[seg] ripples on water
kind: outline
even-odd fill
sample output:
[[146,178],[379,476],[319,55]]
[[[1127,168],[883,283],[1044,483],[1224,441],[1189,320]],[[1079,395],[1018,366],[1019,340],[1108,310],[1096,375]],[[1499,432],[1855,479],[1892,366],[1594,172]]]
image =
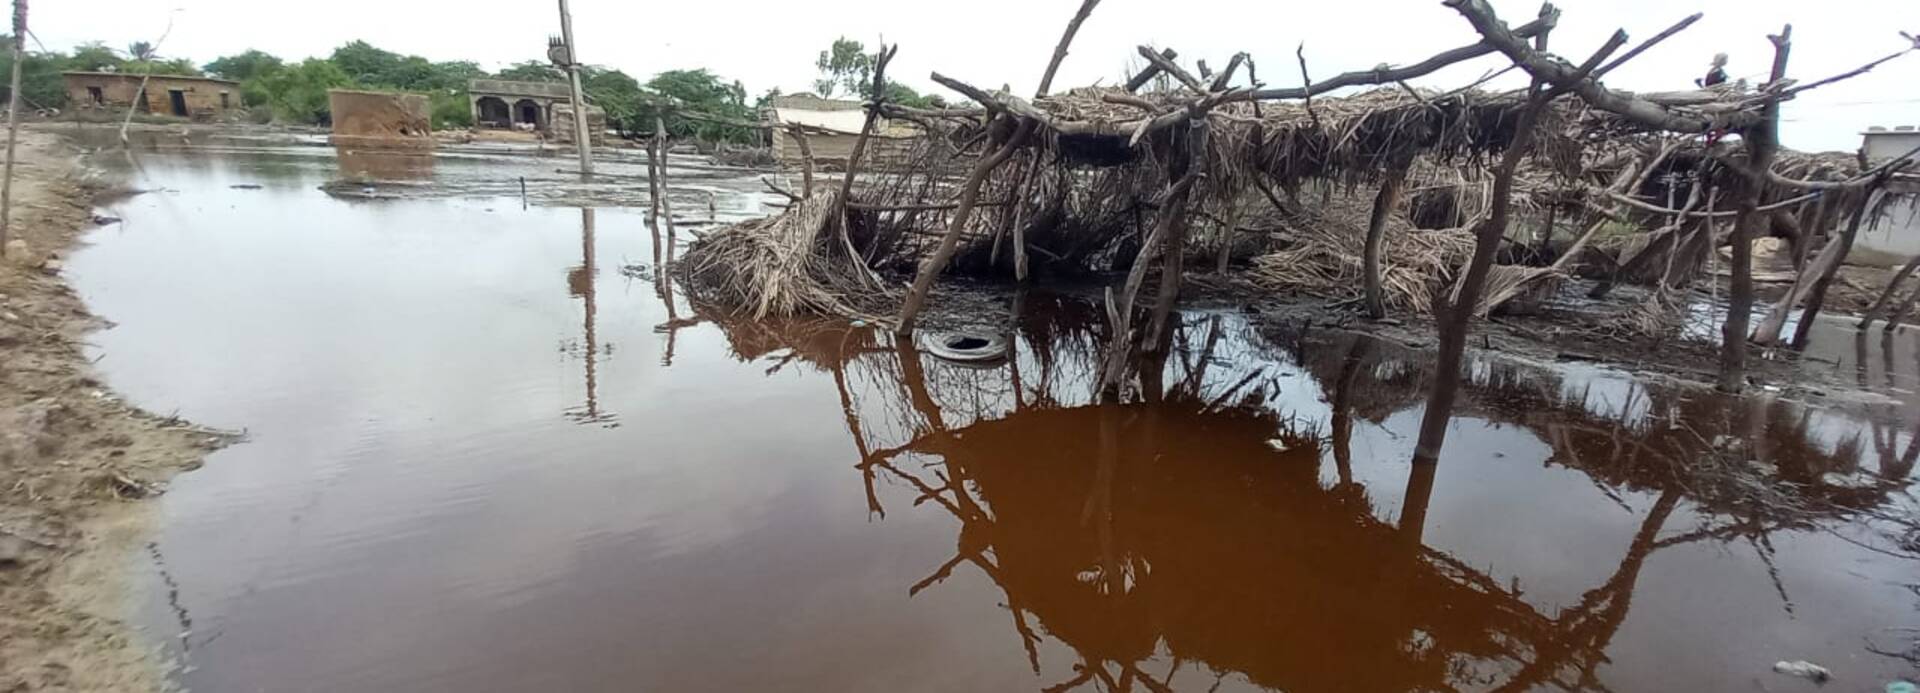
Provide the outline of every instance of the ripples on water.
[[[94,340],[110,383],[146,407],[253,434],[174,483],[157,546],[177,595],[148,609],[154,633],[192,630],[173,645],[193,691],[862,690],[1381,690],[1480,689],[1746,690],[1795,685],[1768,671],[1776,659],[1809,659],[1833,668],[1844,690],[1875,688],[1913,666],[1867,650],[1900,646],[1897,629],[1920,622],[1913,570],[1888,519],[1910,511],[1918,415],[1902,403],[1814,409],[1767,399],[1734,400],[1591,367],[1540,369],[1481,358],[1438,466],[1409,465],[1430,367],[1427,354],[1343,333],[1262,331],[1235,313],[1189,312],[1131,405],[1091,405],[1099,310],[1070,294],[1012,296],[1014,359],[986,369],[942,362],[884,334],[836,321],[738,322],[672,294],[639,212],[557,205],[642,196],[643,180],[558,189],[555,161],[474,153],[395,161],[303,147],[144,155],[136,182],[158,192],[128,199],[72,263],[73,280],[95,310],[119,324]],[[692,223],[761,213],[757,179],[688,169],[674,203]],[[372,200],[318,190],[343,176],[404,195]],[[1859,490],[1824,483],[1831,474],[1885,481]],[[1920,367],[1875,357],[1890,374]]]

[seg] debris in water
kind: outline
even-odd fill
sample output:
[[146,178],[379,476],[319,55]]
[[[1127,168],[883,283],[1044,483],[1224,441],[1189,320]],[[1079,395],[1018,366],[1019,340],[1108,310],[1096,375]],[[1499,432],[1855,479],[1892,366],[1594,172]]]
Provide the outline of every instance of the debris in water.
[[1275,451],[1283,453],[1288,451],[1292,448],[1284,439],[1278,438],[1266,440],[1266,444]]
[[929,347],[929,351],[935,356],[947,360],[965,362],[979,362],[995,360],[1004,356],[1007,348],[1004,338],[996,335],[985,335],[961,333],[937,334]]
[[231,189],[242,190],[257,190],[262,189],[263,186],[256,184],[235,184],[230,186]]
[[1773,668],[1775,672],[1807,679],[1819,683],[1824,683],[1832,677],[1830,671],[1823,667],[1804,660],[1788,661],[1775,662]]
[[101,226],[119,223],[123,220],[120,218],[108,215],[95,214],[91,216],[91,221],[94,225]]

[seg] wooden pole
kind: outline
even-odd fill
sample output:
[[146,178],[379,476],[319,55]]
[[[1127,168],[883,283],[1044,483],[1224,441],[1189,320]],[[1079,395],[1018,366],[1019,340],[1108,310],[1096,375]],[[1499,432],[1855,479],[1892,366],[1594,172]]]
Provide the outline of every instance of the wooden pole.
[[664,188],[661,178],[662,170],[660,163],[664,146],[662,141],[664,137],[660,121],[656,117],[656,132],[648,144],[648,179],[650,198],[649,222],[657,231]]
[[656,115],[655,122],[655,138],[658,157],[655,161],[656,172],[655,176],[657,193],[655,199],[661,210],[660,222],[664,224],[669,246],[667,252],[671,256],[675,231],[673,223],[671,203],[666,174],[667,170],[667,158],[666,133],[663,120]]
[[788,128],[789,134],[795,139],[803,159],[802,181],[803,183],[800,195],[802,199],[809,198],[813,189],[815,161],[809,138],[804,128],[795,126]]
[[[1481,293],[1509,223],[1514,180],[1520,160],[1533,148],[1539,116],[1558,93],[1537,76],[1529,89],[1529,97],[1518,118],[1514,137],[1494,172],[1490,215],[1477,227],[1475,249],[1453,299],[1447,299],[1444,292],[1436,302],[1437,324],[1439,335],[1435,377],[1423,415],[1413,459],[1415,468],[1435,464],[1445,441],[1462,377],[1465,344]],[[1582,79],[1624,41],[1624,36],[1618,34],[1582,67]],[[1534,38],[1536,51],[1546,51],[1549,32],[1544,31]],[[1558,15],[1550,3],[1541,8],[1542,21]]]
[[4,182],[0,182],[0,259],[5,257],[5,247],[9,238],[11,217],[11,190],[15,160],[19,117],[18,113],[24,55],[24,41],[27,34],[28,0],[14,0],[12,62],[9,98],[7,112],[8,128],[4,174]]
[[580,64],[573,32],[571,16],[567,0],[558,0],[563,42],[565,43],[570,90],[570,97],[574,120],[576,150],[578,155],[580,170],[589,176],[593,170],[589,124],[579,71]]
[[1067,55],[1069,46],[1083,23],[1101,0],[1084,0],[1076,13],[1070,21],[1057,45],[1040,82],[1035,95],[1037,98],[1046,96],[1055,77],[1057,70]]
[[[1758,208],[1778,146],[1777,138],[1780,107],[1778,100],[1769,100],[1764,108],[1760,122],[1743,133],[1748,152],[1746,166],[1747,184],[1742,191],[1735,225],[1731,237],[1732,245],[1731,277],[1727,317],[1722,330],[1722,352],[1717,388],[1724,392],[1739,394],[1745,387],[1745,363],[1753,296],[1751,242],[1768,218]],[[1769,84],[1779,84],[1784,78],[1791,45],[1791,25],[1786,25],[1781,34],[1768,37],[1776,48]]]

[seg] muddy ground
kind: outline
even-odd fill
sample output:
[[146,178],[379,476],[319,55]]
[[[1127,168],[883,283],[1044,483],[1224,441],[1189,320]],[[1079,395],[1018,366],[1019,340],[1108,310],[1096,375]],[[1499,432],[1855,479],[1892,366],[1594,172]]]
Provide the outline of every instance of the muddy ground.
[[122,620],[128,597],[126,568],[142,544],[153,507],[141,500],[159,494],[173,474],[197,466],[205,454],[231,438],[127,406],[102,386],[81,349],[89,332],[104,326],[59,277],[62,256],[94,222],[91,206],[96,195],[121,194],[88,175],[79,151],[51,132],[22,131],[12,193],[11,238],[26,241],[26,255],[11,253],[0,270],[0,605],[0,691],[149,690],[160,689],[161,673],[146,642]]

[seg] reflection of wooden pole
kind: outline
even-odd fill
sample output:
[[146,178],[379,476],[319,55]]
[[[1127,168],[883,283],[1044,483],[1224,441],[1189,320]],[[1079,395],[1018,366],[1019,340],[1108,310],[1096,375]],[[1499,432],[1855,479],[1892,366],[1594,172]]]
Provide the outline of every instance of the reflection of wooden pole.
[[593,170],[586,104],[579,75],[579,64],[567,0],[558,0],[563,40],[566,48],[571,102],[575,124],[575,143],[581,172],[591,175]]
[[5,256],[5,246],[10,232],[11,190],[16,149],[20,95],[24,54],[23,43],[26,32],[28,5],[27,0],[14,0],[12,64],[10,82],[10,95],[7,112],[8,128],[4,174],[4,182],[0,182],[0,258]]
[[1355,335],[1347,353],[1343,360],[1341,373],[1336,383],[1332,400],[1332,438],[1333,450],[1341,486],[1345,487],[1353,485],[1351,442],[1353,424],[1352,397],[1362,365],[1371,350],[1373,338],[1363,335]]
[[582,208],[582,250],[584,275],[584,335],[586,351],[586,380],[587,416],[589,421],[598,421],[600,417],[597,399],[596,365],[597,349],[595,315],[596,311],[595,284],[595,243],[594,210],[590,208]]
[[1416,462],[1411,467],[1408,482],[1404,492],[1398,529],[1399,533],[1412,547],[1423,544],[1424,531],[1438,464]]

